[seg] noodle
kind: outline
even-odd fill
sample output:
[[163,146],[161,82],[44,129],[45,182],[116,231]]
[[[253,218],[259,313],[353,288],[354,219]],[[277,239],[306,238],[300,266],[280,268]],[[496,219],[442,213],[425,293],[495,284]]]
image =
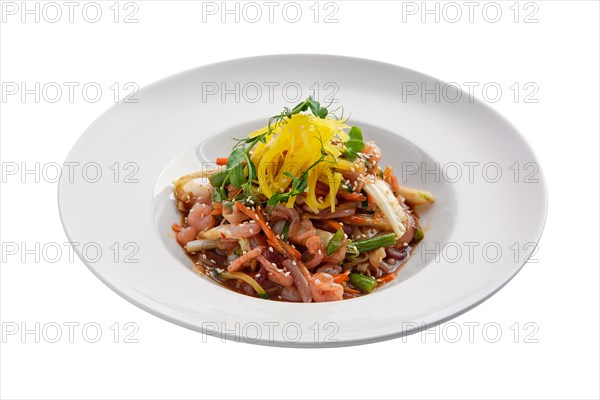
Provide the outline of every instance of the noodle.
[[331,116],[328,110],[310,97],[295,107],[270,118],[267,126],[238,141],[228,158],[218,157],[219,168],[185,175],[174,182],[176,205],[182,216],[182,222],[173,226],[178,241],[195,263],[200,273],[207,275],[219,283],[242,294],[275,300],[295,302],[311,302],[334,301],[368,294],[378,286],[392,280],[423,236],[418,216],[412,206],[434,202],[431,192],[401,186],[389,166],[384,170],[380,167],[381,149],[373,142],[364,142],[361,130]]

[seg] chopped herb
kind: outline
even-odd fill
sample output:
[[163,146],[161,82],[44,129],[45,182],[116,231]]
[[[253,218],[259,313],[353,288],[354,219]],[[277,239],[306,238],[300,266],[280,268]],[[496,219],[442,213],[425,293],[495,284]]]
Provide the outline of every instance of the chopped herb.
[[346,147],[344,154],[345,158],[351,161],[355,161],[358,157],[359,152],[364,149],[365,145],[364,143],[361,129],[359,127],[353,126],[349,133],[349,140],[344,143]]
[[228,177],[229,177],[227,169],[216,173],[210,176],[209,180],[212,187],[217,188],[225,185]]

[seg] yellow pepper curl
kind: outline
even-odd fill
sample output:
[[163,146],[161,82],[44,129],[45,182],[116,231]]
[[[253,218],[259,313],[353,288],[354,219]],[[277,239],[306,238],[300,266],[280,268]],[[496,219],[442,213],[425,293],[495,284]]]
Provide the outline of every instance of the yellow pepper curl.
[[[342,122],[331,118],[319,118],[312,115],[298,114],[273,127],[273,132],[265,137],[266,143],[259,142],[251,154],[251,160],[257,167],[257,172],[260,191],[269,199],[276,193],[281,193],[289,191],[292,180],[285,172],[291,173],[295,178],[299,176],[321,158],[321,147],[325,153],[325,159],[309,170],[308,175],[308,185],[305,191],[307,195],[306,203],[315,213],[322,209],[330,207],[331,211],[335,211],[335,198],[341,182],[342,175],[333,169],[342,153],[340,144],[348,140],[348,134],[343,130],[349,127]],[[316,186],[319,180],[326,182],[329,186],[329,192],[325,198],[317,197]],[[266,132],[268,128],[266,127],[252,133],[249,137],[255,137]],[[290,197],[285,206],[292,208],[295,202],[295,197]]]

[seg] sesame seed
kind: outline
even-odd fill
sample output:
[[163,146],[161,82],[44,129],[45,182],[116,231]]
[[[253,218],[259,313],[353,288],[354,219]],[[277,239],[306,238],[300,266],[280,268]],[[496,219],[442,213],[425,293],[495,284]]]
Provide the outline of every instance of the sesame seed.
[[271,252],[275,251],[274,250],[272,246],[269,246],[269,251]]

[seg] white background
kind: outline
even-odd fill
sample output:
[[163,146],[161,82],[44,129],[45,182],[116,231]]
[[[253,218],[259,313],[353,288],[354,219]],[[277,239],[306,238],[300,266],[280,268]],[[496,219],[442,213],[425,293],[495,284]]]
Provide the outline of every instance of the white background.
[[[573,2],[539,1],[529,5],[498,2],[503,14],[496,24],[485,20],[481,2],[469,23],[468,8],[461,2],[456,3],[463,12],[462,20],[451,24],[454,12],[439,2],[440,17],[407,14],[407,2],[338,1],[334,23],[324,23],[324,3],[316,24],[310,2],[301,4],[303,15],[298,23],[287,22],[277,7],[272,24],[265,15],[257,24],[229,16],[223,24],[219,15],[203,17],[202,2],[137,1],[136,23],[123,23],[123,18],[136,8],[122,9],[116,24],[110,2],[100,2],[104,15],[94,24],[82,18],[83,1],[75,10],[73,23],[68,22],[68,9],[59,1],[64,15],[58,23],[36,22],[33,14],[21,23],[21,9],[15,15],[3,14],[1,45],[1,81],[33,84],[55,82],[99,83],[104,93],[96,104],[85,100],[78,89],[71,104],[65,94],[57,103],[17,95],[1,100],[1,153],[3,169],[11,163],[61,163],[82,131],[114,101],[110,85],[133,82],[141,87],[179,71],[232,58],[289,52],[349,55],[399,64],[451,82],[497,83],[504,90],[501,99],[492,105],[524,134],[538,156],[548,184],[549,214],[536,257],[496,296],[451,322],[463,335],[455,344],[444,327],[411,337],[358,347],[317,350],[273,348],[221,341],[165,322],[126,302],[96,279],[78,259],[70,261],[66,254],[56,263],[7,255],[1,269],[1,313],[2,325],[0,395],[4,398],[107,398],[282,397],[385,398],[599,398],[598,149],[599,127],[599,4],[594,1]],[[2,187],[1,242],[65,243],[56,205],[56,184],[26,176],[24,184],[18,175],[5,178]],[[13,327],[34,329],[36,323],[49,328],[53,322],[63,326],[63,337],[55,344],[34,335],[4,334]],[[81,332],[81,324],[97,323],[104,333],[98,343],[87,343]],[[516,97],[509,87],[532,82],[540,90],[526,103],[527,90]],[[492,322],[502,329],[502,337],[493,344],[480,328]],[[136,343],[125,343],[126,322],[137,324]],[[70,344],[65,322],[80,323]],[[469,339],[468,323],[480,324]],[[119,323],[120,336],[115,344],[114,323]],[[521,12],[514,22],[516,7]]]

